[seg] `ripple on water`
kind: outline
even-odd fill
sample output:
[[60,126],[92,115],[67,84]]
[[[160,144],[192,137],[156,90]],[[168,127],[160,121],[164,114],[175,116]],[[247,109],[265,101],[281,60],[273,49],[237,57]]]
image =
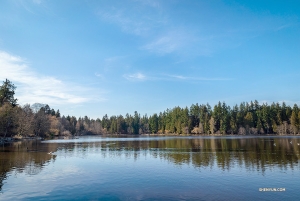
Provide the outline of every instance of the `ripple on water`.
[[[34,144],[26,143],[25,147],[34,148],[39,151],[33,152],[20,151],[12,146],[5,151],[0,153],[1,173],[0,182],[1,190],[1,200],[75,200],[156,200],[250,200],[294,200],[300,196],[297,186],[300,174],[299,159],[299,147],[295,144],[300,138],[293,139],[294,146],[290,144],[291,138],[277,137],[218,137],[151,137],[121,138],[81,137],[78,139],[45,141]],[[263,187],[286,188],[288,192],[259,192],[258,189]],[[275,140],[277,146],[273,146]],[[48,154],[51,150],[52,154]]]

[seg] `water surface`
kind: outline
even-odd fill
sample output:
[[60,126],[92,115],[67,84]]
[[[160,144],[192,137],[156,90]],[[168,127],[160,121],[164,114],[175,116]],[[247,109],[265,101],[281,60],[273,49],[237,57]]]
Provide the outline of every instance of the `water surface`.
[[[6,144],[0,147],[0,200],[299,200],[300,194],[300,168],[299,164],[300,138],[295,137],[149,137],[123,137],[119,138],[107,137],[82,137],[78,139],[38,141],[34,140]],[[284,188],[285,191],[269,192],[259,191],[260,188]]]

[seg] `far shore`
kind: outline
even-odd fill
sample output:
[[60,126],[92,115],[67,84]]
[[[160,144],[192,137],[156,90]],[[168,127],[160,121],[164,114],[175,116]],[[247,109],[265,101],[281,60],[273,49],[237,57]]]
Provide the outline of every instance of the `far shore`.
[[[284,135],[272,134],[264,134],[248,135],[228,134],[225,135],[221,134],[136,134],[138,135],[130,134],[92,134],[90,135],[79,135],[82,136],[93,136],[112,137],[128,137],[147,136],[167,137],[174,137],[183,136],[181,137],[190,136],[212,136],[210,137],[219,136],[217,137],[224,136],[230,136],[249,137],[249,136],[256,137],[270,136],[279,137],[285,137],[300,136],[300,134],[288,134]],[[80,137],[78,136],[60,136],[48,137],[44,138],[37,136],[26,137],[22,137],[18,136],[19,137],[0,137],[0,144],[14,142],[24,140],[41,140],[57,138],[62,139],[77,139]]]

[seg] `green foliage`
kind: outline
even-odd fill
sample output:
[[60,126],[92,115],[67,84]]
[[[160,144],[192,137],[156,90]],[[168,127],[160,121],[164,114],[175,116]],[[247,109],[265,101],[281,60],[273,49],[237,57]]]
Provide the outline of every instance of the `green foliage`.
[[16,120],[15,109],[11,104],[7,103],[4,103],[0,108],[0,136],[5,137],[11,137],[14,133],[14,128],[16,125]]
[[45,136],[53,134],[58,135],[69,134],[73,135],[92,134],[147,134],[151,133],[166,134],[187,134],[191,133],[198,134],[266,134],[297,134],[300,129],[300,109],[296,104],[292,107],[285,104],[273,103],[269,105],[265,103],[261,105],[256,101],[248,103],[244,102],[231,108],[225,102],[216,104],[213,108],[208,104],[193,104],[189,107],[182,108],[178,106],[159,113],[155,113],[148,117],[147,115],[141,116],[136,110],[133,115],[127,114],[124,118],[122,115],[109,117],[105,115],[100,119],[93,120],[88,117],[81,118],[61,116],[60,111],[52,109],[47,105],[39,109],[39,111],[32,111],[29,105],[22,107],[18,106],[14,97],[14,91],[16,88],[10,81],[6,79],[0,89],[0,136],[4,137],[16,134],[26,136],[34,134],[37,136]]
[[17,99],[14,98],[15,90],[16,88],[7,78],[4,82],[3,80],[3,84],[0,88],[0,106],[2,106],[5,104],[3,103],[8,103],[13,106],[13,107],[17,105]]
[[[209,104],[204,105],[192,104],[190,108],[175,107],[159,113],[159,115],[155,113],[148,118],[147,115],[142,117],[135,111],[133,116],[127,114],[124,120],[126,123],[122,125],[122,131],[109,130],[108,123],[103,123],[103,128],[113,133],[141,134],[145,133],[174,134],[199,133],[208,134],[220,133],[221,134],[238,134],[240,130],[241,134],[266,134],[271,133],[275,134],[279,132],[278,128],[284,126],[285,128],[284,132],[295,134],[299,127],[300,111],[297,105],[292,108],[283,103],[282,105],[274,103],[270,105],[266,104],[259,105],[258,101],[250,102],[251,103],[244,102],[239,105],[235,105],[232,109],[225,103],[220,102],[212,108]],[[116,118],[111,118],[110,122],[112,125]],[[292,128],[293,124],[296,126]]]

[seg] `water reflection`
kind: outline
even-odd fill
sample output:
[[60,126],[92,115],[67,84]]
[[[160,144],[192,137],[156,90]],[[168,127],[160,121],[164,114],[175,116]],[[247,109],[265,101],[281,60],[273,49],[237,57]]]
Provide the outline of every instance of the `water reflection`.
[[160,140],[162,139],[153,139],[149,140],[144,138],[143,140],[128,140],[116,139],[113,141],[74,143],[76,144],[69,143],[59,146],[57,150],[62,150],[66,153],[73,154],[69,152],[90,153],[106,152],[109,154],[116,154],[116,152],[134,154],[135,152],[146,151],[153,154],[157,154],[168,160],[172,160],[176,164],[191,162],[197,166],[205,165],[200,163],[208,160],[212,161],[216,160],[221,166],[228,167],[231,161],[236,161],[240,164],[257,165],[261,167],[268,165],[266,164],[283,166],[288,165],[292,166],[294,163],[298,163],[300,146],[296,144],[300,142],[300,139],[296,138],[229,138],[175,138]]
[[49,144],[45,147],[40,141],[33,140],[29,141],[23,141],[15,142],[8,144],[2,144],[0,147],[0,192],[3,186],[3,182],[7,177],[7,172],[14,172],[15,176],[20,173],[24,173],[28,175],[35,175],[41,172],[42,168],[46,165],[52,160],[55,160],[56,155],[48,154],[51,150],[56,150],[57,146],[54,144]]
[[[18,142],[3,145],[0,149],[0,192],[4,184],[4,181],[9,173],[35,175],[41,173],[44,167],[48,165],[51,161],[55,162],[57,156],[69,158],[74,157],[85,158],[93,154],[101,155],[102,158],[112,158],[116,159],[124,157],[130,159],[138,160],[143,157],[144,158],[151,157],[167,161],[176,166],[188,165],[200,170],[203,168],[211,168],[216,167],[222,170],[230,170],[233,168],[240,168],[249,171],[257,171],[263,174],[268,169],[278,168],[282,170],[299,168],[298,161],[299,161],[300,137],[295,137],[291,138],[287,137],[218,137],[211,138],[207,137],[175,137],[169,138],[153,137],[149,138],[145,137],[133,138],[95,138],[92,137],[73,140],[53,140],[41,142],[36,140]],[[52,152],[55,154],[48,154]]]
[[83,157],[89,153],[101,153],[105,157],[113,157],[124,154],[129,157],[133,156],[137,158],[142,154],[150,153],[152,156],[156,156],[178,165],[187,163],[192,164],[196,167],[209,166],[216,162],[219,168],[228,169],[236,165],[243,166],[250,169],[259,169],[263,171],[267,168],[271,168],[275,166],[282,168],[292,168],[298,165],[300,145],[299,147],[300,138],[270,137],[255,137],[247,138],[243,137],[239,138],[228,137],[218,138],[193,138],[189,137],[185,138],[155,138],[111,138],[99,139],[102,141],[93,141],[93,138],[87,141],[72,143],[73,142],[57,144],[53,141],[49,141],[48,145],[56,144],[58,152],[67,156],[80,155]]

